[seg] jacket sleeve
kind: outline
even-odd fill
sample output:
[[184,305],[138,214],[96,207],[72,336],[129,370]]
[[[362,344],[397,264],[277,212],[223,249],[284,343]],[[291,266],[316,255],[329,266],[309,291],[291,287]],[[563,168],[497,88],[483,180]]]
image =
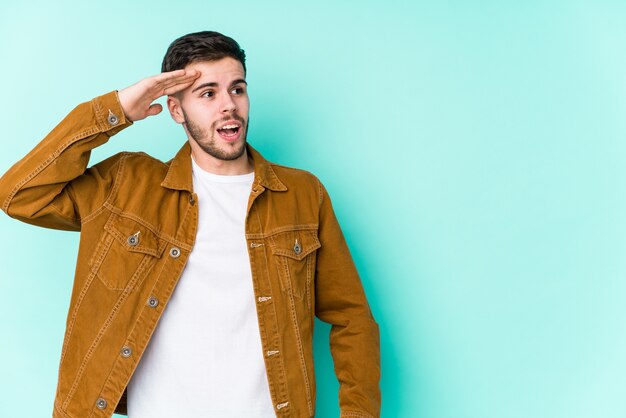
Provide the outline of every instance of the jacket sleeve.
[[380,417],[381,396],[379,387],[380,369],[379,328],[372,315],[359,277],[335,215],[327,191],[320,183],[320,211],[319,238],[322,246],[318,251],[315,284],[315,304],[316,316],[321,320],[331,324],[330,345],[336,375],[340,384],[339,401],[342,417],[367,418]]
[[114,91],[81,104],[74,109],[32,150],[28,154],[9,169],[0,179],[0,201],[1,209],[12,217],[31,224],[50,228],[68,230],[81,230],[81,220],[104,202],[113,186],[115,176],[122,154],[110,158],[86,170],[92,149],[107,142],[109,138],[132,123],[126,119],[115,90]]

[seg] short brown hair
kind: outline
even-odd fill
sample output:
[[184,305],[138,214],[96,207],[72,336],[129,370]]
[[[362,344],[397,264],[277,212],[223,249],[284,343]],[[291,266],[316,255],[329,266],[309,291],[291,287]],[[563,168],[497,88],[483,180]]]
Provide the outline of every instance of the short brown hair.
[[200,61],[215,61],[227,57],[231,57],[239,61],[243,65],[244,73],[246,72],[245,57],[245,52],[234,39],[217,32],[211,31],[203,31],[185,35],[177,39],[170,44],[162,62],[162,72],[167,72],[185,68],[189,63]]

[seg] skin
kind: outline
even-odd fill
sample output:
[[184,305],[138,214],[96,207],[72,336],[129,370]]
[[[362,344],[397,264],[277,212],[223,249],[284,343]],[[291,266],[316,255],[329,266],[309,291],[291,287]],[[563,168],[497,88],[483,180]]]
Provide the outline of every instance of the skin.
[[[248,122],[249,102],[245,80],[245,72],[240,62],[229,57],[214,61],[193,62],[184,69],[152,76],[122,90],[118,94],[122,107],[127,118],[135,122],[162,112],[162,105],[151,103],[160,97],[167,95],[167,106],[174,121],[183,125],[191,146],[193,158],[202,169],[215,174],[226,175],[239,175],[253,172],[253,166],[245,149]],[[238,135],[229,139],[220,135],[216,129],[231,122],[240,126]]]

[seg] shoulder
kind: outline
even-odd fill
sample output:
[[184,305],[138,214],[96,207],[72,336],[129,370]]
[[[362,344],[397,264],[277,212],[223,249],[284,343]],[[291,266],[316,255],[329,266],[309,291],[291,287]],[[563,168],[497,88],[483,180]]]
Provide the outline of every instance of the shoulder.
[[310,183],[317,184],[321,181],[312,173],[306,170],[287,166],[274,163],[268,163],[272,168],[281,181],[287,182],[302,183]]
[[141,171],[147,170],[154,171],[167,171],[171,162],[164,162],[144,152],[121,152],[121,153],[114,155],[111,159],[119,160],[120,165],[122,165],[124,170],[136,171],[140,170]]
[[297,195],[303,198],[306,195],[315,200],[319,205],[323,199],[326,192],[322,183],[316,175],[307,170],[296,168],[274,163],[268,162],[278,179],[282,182],[289,192]]
[[117,184],[123,184],[135,182],[141,179],[142,182],[161,182],[166,174],[170,163],[166,163],[144,152],[120,152],[109,157],[99,162],[90,168],[89,172],[104,178],[109,178]]
[[264,180],[272,184],[277,180],[285,186],[291,191],[309,187],[319,187],[320,182],[318,178],[309,171],[275,163],[267,159],[255,148],[248,144],[248,150],[255,164],[255,171],[266,179]]
[[115,154],[104,159],[96,164],[96,166],[101,165],[113,165],[117,164],[132,165],[139,165],[162,166],[167,167],[167,163],[165,163],[155,158],[144,152],[134,152],[124,151]]

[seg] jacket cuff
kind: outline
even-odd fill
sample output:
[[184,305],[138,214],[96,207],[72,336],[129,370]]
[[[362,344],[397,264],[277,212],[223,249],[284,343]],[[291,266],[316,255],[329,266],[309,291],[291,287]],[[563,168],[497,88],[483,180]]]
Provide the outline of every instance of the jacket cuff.
[[117,90],[105,94],[97,97],[91,100],[97,123],[101,131],[110,137],[116,134],[125,128],[133,124],[125,115],[120,102]]

